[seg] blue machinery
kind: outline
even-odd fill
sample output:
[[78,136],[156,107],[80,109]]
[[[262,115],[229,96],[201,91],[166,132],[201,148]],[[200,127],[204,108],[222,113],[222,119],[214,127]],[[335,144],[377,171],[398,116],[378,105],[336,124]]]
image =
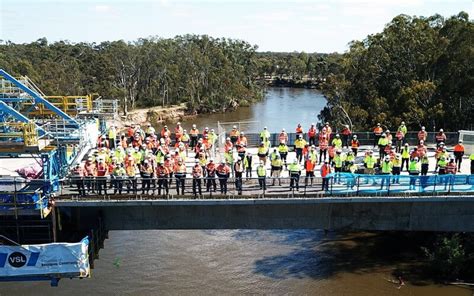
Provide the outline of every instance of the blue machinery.
[[[11,213],[12,209],[17,217],[20,210],[29,209],[40,209],[44,210],[48,208],[48,198],[60,189],[60,179],[66,175],[71,165],[79,155],[79,151],[87,150],[86,144],[93,142],[100,132],[104,132],[106,116],[115,115],[117,106],[115,101],[96,98],[92,95],[84,96],[58,96],[48,97],[27,77],[16,78],[0,68],[0,161],[5,158],[4,163],[16,157],[33,157],[41,167],[41,174],[39,178],[29,181],[22,178],[12,178],[3,176],[0,180],[0,213]],[[96,134],[91,134],[91,130],[95,130]],[[49,213],[45,210],[41,215]],[[14,166],[11,170],[19,168]]]

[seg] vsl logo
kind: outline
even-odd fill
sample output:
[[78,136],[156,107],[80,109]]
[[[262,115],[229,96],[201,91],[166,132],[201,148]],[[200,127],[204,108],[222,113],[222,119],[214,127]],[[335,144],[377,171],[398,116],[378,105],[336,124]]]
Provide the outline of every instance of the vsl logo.
[[19,268],[23,266],[27,263],[27,259],[25,255],[19,252],[13,252],[8,258],[8,263],[12,266],[16,268]]
[[0,268],[4,268],[7,261],[10,266],[17,268],[23,267],[26,263],[27,266],[35,266],[38,260],[40,252],[31,252],[28,260],[27,261],[27,256],[22,253],[18,252],[13,252],[8,257],[8,253],[0,253]]

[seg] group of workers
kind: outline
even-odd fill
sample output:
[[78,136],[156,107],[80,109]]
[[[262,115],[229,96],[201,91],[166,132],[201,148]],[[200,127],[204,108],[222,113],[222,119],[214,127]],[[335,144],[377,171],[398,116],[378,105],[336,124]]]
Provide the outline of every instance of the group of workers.
[[[322,190],[328,190],[329,181],[326,177],[332,173],[344,172],[389,175],[399,175],[405,170],[411,175],[427,175],[429,166],[428,153],[426,145],[427,133],[423,126],[418,133],[418,144],[411,148],[405,141],[407,129],[403,121],[394,136],[379,124],[373,129],[374,139],[373,146],[378,148],[379,157],[370,149],[365,151],[362,163],[356,164],[356,158],[359,154],[360,143],[356,135],[352,134],[349,126],[344,126],[339,133],[334,133],[328,122],[318,130],[313,123],[305,134],[300,123],[295,130],[296,138],[290,146],[288,133],[283,129],[278,135],[278,146],[271,148],[271,135],[266,126],[259,135],[259,143],[255,159],[248,149],[248,140],[245,133],[233,126],[220,150],[215,149],[218,137],[213,129],[206,128],[200,132],[195,124],[188,132],[178,123],[172,132],[166,124],[158,133],[150,123],[144,129],[139,125],[132,125],[120,134],[115,126],[110,126],[106,134],[99,137],[96,149],[91,152],[83,163],[77,165],[72,171],[74,183],[78,186],[79,195],[86,195],[86,191],[105,195],[113,187],[113,194],[132,193],[167,195],[174,180],[177,195],[185,195],[185,179],[192,178],[193,196],[202,196],[203,188],[208,192],[216,192],[218,180],[220,194],[227,194],[228,178],[233,177],[238,194],[242,194],[243,178],[251,178],[255,170],[258,179],[259,189],[266,190],[267,184],[267,167],[269,163],[272,185],[281,186],[282,171],[287,171],[290,178],[290,190],[299,190],[300,177],[305,171],[305,186],[312,186],[318,164],[322,182]],[[454,158],[449,154],[444,143],[447,137],[441,129],[436,136],[437,147],[435,152],[436,166],[435,170],[439,174],[454,174],[460,169],[465,149],[461,140],[454,148]],[[291,145],[294,146],[295,158],[287,163]],[[191,168],[185,167],[189,155],[195,157]],[[470,156],[471,162],[471,174],[474,173],[474,154]],[[254,171],[254,159],[258,163]],[[137,188],[140,180],[141,188]]]

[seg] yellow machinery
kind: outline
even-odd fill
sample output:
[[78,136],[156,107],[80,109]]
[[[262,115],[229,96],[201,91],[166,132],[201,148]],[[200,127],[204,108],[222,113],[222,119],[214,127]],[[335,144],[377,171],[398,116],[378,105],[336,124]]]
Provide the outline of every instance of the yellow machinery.
[[[93,109],[93,101],[99,96],[96,94],[90,94],[92,95],[78,96],[45,96],[46,99],[55,106],[60,109],[64,112],[69,115],[75,116],[81,113],[91,113]],[[51,116],[56,114],[42,104],[36,104],[33,108],[32,104],[25,104],[25,108],[31,108],[29,113],[34,116]]]

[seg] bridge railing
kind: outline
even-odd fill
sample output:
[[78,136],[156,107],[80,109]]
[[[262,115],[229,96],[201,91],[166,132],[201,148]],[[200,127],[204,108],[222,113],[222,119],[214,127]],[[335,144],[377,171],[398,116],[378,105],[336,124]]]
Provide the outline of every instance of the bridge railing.
[[[335,173],[325,178],[327,185],[323,188],[323,178],[319,177],[312,178],[304,176],[298,178],[286,177],[276,178],[266,177],[261,186],[258,178],[230,178],[224,179],[204,177],[200,179],[202,196],[197,189],[195,195],[193,191],[193,178],[187,177],[181,181],[174,177],[165,179],[134,177],[122,177],[118,178],[104,177],[72,177],[64,180],[60,197],[85,198],[89,197],[96,198],[140,199],[144,197],[167,198],[191,198],[195,197],[210,198],[231,198],[275,196],[281,197],[328,196],[363,196],[420,195],[433,196],[452,192],[467,193],[474,192],[474,175],[440,175],[422,176],[392,175],[367,175],[344,173]],[[178,193],[178,181],[180,189]],[[169,187],[167,191],[165,184]]]

